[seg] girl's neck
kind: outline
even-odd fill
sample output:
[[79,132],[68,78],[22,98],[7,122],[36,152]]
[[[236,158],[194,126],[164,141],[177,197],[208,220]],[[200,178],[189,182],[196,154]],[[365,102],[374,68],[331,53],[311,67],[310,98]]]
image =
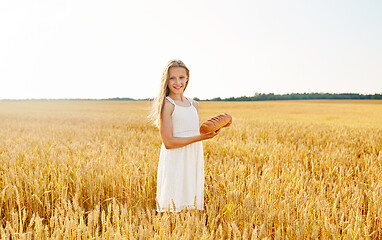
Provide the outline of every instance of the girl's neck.
[[172,99],[174,100],[178,100],[182,102],[183,102],[184,98],[183,94],[174,94],[170,92],[168,96]]

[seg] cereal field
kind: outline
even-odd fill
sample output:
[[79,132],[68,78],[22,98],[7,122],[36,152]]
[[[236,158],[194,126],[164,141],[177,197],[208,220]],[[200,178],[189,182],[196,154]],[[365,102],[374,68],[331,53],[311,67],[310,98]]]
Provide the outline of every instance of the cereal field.
[[230,128],[224,130],[215,138],[204,142],[205,168],[205,210],[157,214],[155,210],[156,172],[161,142],[158,130],[147,122],[146,117],[150,107],[150,102],[95,101],[0,101],[0,239],[357,239],[382,239],[382,101],[334,101],[314,100],[308,101],[238,102],[200,102],[200,120],[203,121],[219,113],[228,112],[233,116],[233,123]]

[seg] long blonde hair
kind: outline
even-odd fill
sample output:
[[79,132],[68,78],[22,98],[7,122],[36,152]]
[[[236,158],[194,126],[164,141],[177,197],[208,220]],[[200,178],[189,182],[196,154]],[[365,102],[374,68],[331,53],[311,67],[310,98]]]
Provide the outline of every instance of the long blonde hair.
[[[161,78],[159,93],[157,97],[153,100],[152,109],[151,113],[149,117],[158,128],[159,126],[160,120],[162,116],[162,111],[165,101],[166,97],[169,95],[170,91],[168,85],[169,73],[169,69],[173,67],[181,67],[185,69],[187,74],[188,79],[189,77],[189,70],[186,66],[181,60],[176,59],[174,60],[169,61],[163,70]],[[187,80],[185,87],[185,90],[188,84]]]

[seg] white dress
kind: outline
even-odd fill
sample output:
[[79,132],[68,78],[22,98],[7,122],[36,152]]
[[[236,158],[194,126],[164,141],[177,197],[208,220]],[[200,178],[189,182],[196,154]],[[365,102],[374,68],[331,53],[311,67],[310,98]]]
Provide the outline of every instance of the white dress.
[[[203,210],[204,202],[204,167],[203,146],[201,141],[179,148],[173,149],[166,149],[163,143],[162,144],[158,166],[157,181],[157,212],[163,212],[168,210],[178,212],[185,208]],[[199,134],[199,119],[197,111],[193,105],[191,99],[186,98],[190,103],[189,107],[178,106],[170,97],[166,97],[175,107],[171,117],[173,126],[173,137],[185,137],[194,136]]]

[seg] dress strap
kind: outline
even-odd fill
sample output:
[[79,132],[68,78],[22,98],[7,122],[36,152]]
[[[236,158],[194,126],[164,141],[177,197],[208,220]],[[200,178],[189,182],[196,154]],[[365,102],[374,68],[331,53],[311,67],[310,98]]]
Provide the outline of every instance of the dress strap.
[[191,103],[189,104],[193,105],[193,100],[187,97],[184,97]]
[[[173,104],[176,105],[176,104],[173,99],[172,100],[169,96],[165,96],[167,97],[165,98]],[[193,104],[193,100],[187,97],[185,97],[190,103],[191,105],[190,106],[194,105]]]
[[172,103],[174,105],[176,105],[174,101],[173,102],[173,98],[172,100],[169,96],[166,96],[166,99]]

